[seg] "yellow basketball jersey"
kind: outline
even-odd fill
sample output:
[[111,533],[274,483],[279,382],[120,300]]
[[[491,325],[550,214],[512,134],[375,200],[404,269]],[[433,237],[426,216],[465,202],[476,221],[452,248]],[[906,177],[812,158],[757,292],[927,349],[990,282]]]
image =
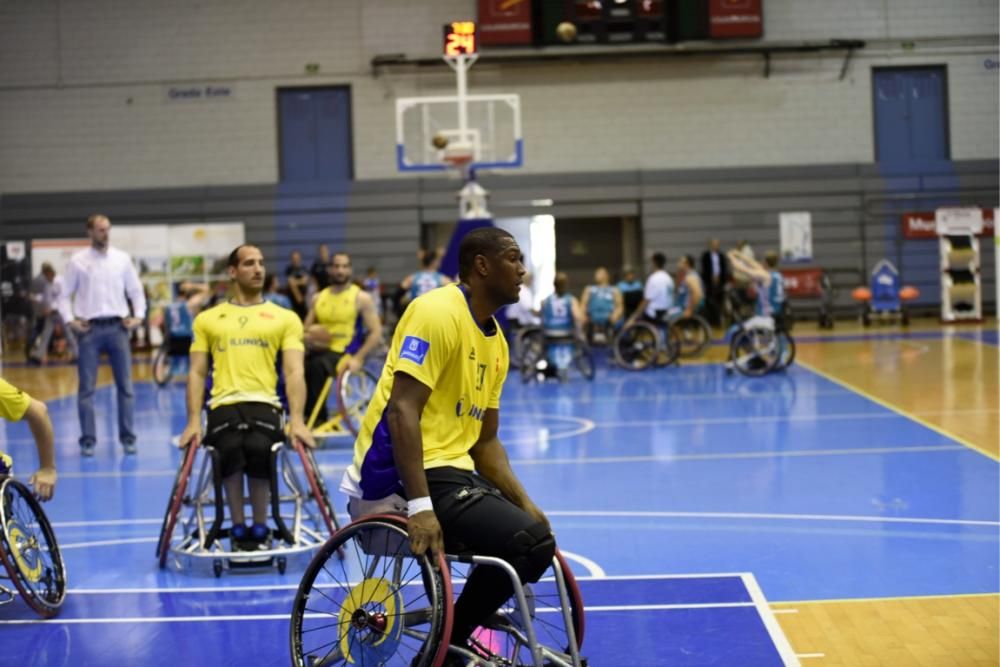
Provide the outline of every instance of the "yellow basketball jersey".
[[484,330],[474,320],[464,291],[459,285],[450,285],[430,292],[412,302],[396,328],[390,351],[355,445],[354,461],[347,474],[359,485],[364,499],[382,498],[402,489],[392,455],[392,438],[384,415],[396,372],[404,372],[432,389],[420,419],[425,469],[448,466],[472,471],[475,467],[469,451],[479,438],[486,409],[498,408],[502,387],[508,368],[508,346],[494,318]]
[[201,313],[194,319],[191,351],[209,353],[212,359],[212,386],[209,404],[210,408],[244,402],[263,402],[282,407],[277,392],[277,376],[276,360],[279,350],[304,350],[302,325],[296,313],[269,302],[246,306],[226,302]]
[[314,310],[317,323],[323,326],[331,335],[330,350],[340,353],[346,352],[353,353],[360,345],[362,339],[361,332],[362,325],[357,308],[357,299],[360,289],[356,284],[351,284],[341,292],[335,293],[328,288],[324,289],[318,294],[314,303]]

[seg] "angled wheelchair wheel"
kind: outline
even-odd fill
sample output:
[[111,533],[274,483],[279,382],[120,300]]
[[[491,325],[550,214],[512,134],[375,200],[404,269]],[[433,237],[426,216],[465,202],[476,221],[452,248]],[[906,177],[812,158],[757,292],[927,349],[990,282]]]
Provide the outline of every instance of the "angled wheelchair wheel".
[[664,339],[661,344],[657,355],[656,362],[656,366],[667,366],[676,362],[681,355],[682,343],[679,330],[671,326],[667,326],[664,335]]
[[371,371],[363,368],[357,373],[347,370],[338,375],[336,388],[338,400],[338,409],[344,424],[352,434],[356,436],[360,430],[369,403],[374,394],[378,379]]
[[0,559],[24,601],[37,613],[44,618],[55,617],[64,601],[66,590],[66,570],[53,530],[39,502],[24,484],[11,478],[5,478],[0,486]]
[[742,329],[734,335],[730,348],[730,359],[737,371],[744,375],[754,377],[765,375],[773,370],[779,361],[779,348],[776,331],[764,329]]
[[631,370],[643,370],[656,363],[660,352],[659,333],[651,323],[643,321],[636,321],[631,325],[623,328],[615,338],[613,346],[613,351],[616,362],[624,368]]
[[[447,565],[442,555],[416,557],[410,552],[405,518],[377,514],[356,522],[337,532],[317,553],[304,573],[294,601],[290,626],[290,643],[292,662],[296,667],[355,665],[388,665],[440,667],[447,652],[453,617],[452,594]],[[345,554],[343,559],[336,555],[340,550]]]
[[545,357],[546,348],[544,332],[539,328],[531,327],[523,330],[518,334],[519,344],[519,366],[523,383],[534,379],[538,371],[538,362]]
[[[529,621],[535,632],[537,642],[542,648],[543,664],[569,664],[575,647],[578,657],[582,649],[585,629],[583,600],[576,579],[562,554],[557,549],[555,559],[563,576],[567,595],[568,625],[554,569],[550,569],[539,582],[525,587],[529,619],[525,617],[515,596],[511,598],[482,626],[475,631],[470,640],[471,650],[485,659],[501,665],[529,666],[534,664],[531,648],[527,640],[526,626]],[[452,580],[466,577],[462,571],[456,571],[453,562]],[[559,662],[552,661],[553,657],[559,658]]]
[[297,442],[293,442],[293,448],[300,458],[310,491],[319,509],[326,527],[332,536],[339,528],[336,513],[331,500],[324,480],[314,456],[312,450]]
[[178,518],[180,514],[195,458],[197,447],[190,445],[185,449],[184,457],[176,475],[161,528],[156,554],[161,569],[166,567],[170,544]]
[[699,316],[695,315],[690,317],[683,317],[679,318],[671,324],[671,328],[676,330],[679,347],[679,356],[684,357],[693,357],[702,353],[711,340],[712,332],[709,323]]
[[152,375],[155,382],[158,386],[163,387],[167,386],[171,382],[173,372],[171,362],[168,345],[164,344],[159,347],[153,359],[152,366]]
[[777,363],[775,368],[778,370],[788,368],[794,362],[796,351],[794,340],[786,331],[779,331],[777,334],[779,351]]
[[583,377],[589,381],[593,381],[596,374],[596,368],[592,351],[587,343],[580,341],[574,350],[573,355],[573,364]]
[[535,326],[526,326],[519,329],[513,337],[511,341],[509,354],[510,364],[512,368],[520,368],[524,349],[528,338],[541,331],[539,327]]

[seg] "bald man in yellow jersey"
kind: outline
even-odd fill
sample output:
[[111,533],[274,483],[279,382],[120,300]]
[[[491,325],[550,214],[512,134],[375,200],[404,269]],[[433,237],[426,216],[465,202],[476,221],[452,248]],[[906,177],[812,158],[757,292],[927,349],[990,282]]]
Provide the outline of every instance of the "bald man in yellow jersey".
[[[501,307],[517,302],[524,269],[518,244],[508,232],[492,227],[473,230],[462,239],[459,252],[460,283],[439,288],[413,300],[397,326],[387,360],[355,445],[354,458],[339,487],[350,497],[349,508],[353,518],[378,511],[407,510],[410,540],[414,554],[431,551],[467,552],[504,558],[516,569],[523,582],[536,582],[552,561],[556,545],[547,520],[514,475],[498,435],[500,394],[508,369],[508,346],[492,314]],[[455,607],[455,626],[450,642],[459,646],[514,592],[509,578],[495,567],[474,568]]]
[[[201,313],[194,319],[187,398],[188,423],[180,438],[181,447],[196,446],[202,441],[216,448],[233,525],[231,532],[234,548],[246,550],[267,547],[270,535],[267,524],[270,490],[272,444],[284,440],[276,363],[280,351],[287,396],[291,437],[311,447],[315,444],[304,423],[303,334],[301,322],[294,312],[264,300],[262,294],[265,272],[261,251],[255,246],[245,244],[236,248],[229,256],[228,272],[233,285],[233,298]],[[212,381],[206,432],[203,439],[201,418],[210,355],[212,360]],[[253,524],[248,530],[245,524],[243,473],[248,477]]]
[[[306,329],[315,324],[321,325],[329,334],[330,340],[329,348],[325,350],[311,350],[307,351],[305,372],[307,391],[305,415],[310,415],[327,378],[339,371],[338,367],[345,355],[350,355],[345,367],[356,373],[362,368],[368,353],[378,345],[382,337],[382,326],[372,296],[352,282],[352,266],[350,256],[342,251],[332,255],[328,268],[330,284],[315,295],[304,323]],[[319,424],[326,420],[325,405],[317,416]]]
[[[54,460],[54,433],[46,405],[0,378],[0,418],[14,422],[26,420],[34,438],[41,466],[31,477],[29,482],[34,489],[35,494],[40,500],[47,501],[53,496],[57,475]],[[9,456],[0,451],[0,478],[10,474],[12,467],[12,462]]]

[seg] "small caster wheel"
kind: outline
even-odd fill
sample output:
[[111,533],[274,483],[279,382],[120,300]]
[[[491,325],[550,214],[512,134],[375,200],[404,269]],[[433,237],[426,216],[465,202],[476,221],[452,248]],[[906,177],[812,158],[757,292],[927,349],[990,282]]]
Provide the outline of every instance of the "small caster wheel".
[[213,562],[213,571],[216,578],[220,578],[223,572],[224,566],[223,568],[223,563],[221,559],[214,559]]
[[276,563],[279,574],[284,575],[286,571],[287,566],[287,562],[286,557],[280,556],[276,558]]

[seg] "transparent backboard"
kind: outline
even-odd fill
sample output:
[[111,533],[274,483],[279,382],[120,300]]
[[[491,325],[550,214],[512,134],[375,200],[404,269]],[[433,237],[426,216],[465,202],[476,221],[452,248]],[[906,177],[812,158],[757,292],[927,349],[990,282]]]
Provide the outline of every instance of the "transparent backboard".
[[465,161],[474,169],[515,168],[523,164],[523,143],[521,135],[520,103],[518,95],[497,94],[493,95],[469,95],[465,97],[466,117],[465,131],[461,127],[459,97],[452,96],[400,98],[396,102],[397,164],[399,171],[442,171]]

